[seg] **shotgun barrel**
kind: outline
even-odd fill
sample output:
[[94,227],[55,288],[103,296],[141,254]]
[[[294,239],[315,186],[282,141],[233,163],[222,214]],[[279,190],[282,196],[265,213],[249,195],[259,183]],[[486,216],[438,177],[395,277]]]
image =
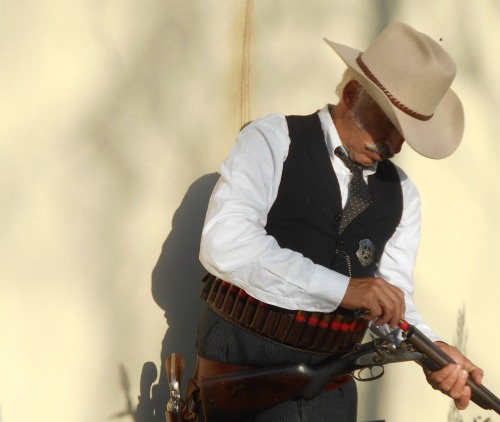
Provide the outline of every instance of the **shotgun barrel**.
[[[420,364],[429,370],[434,371],[444,367],[450,363],[457,363],[432,341],[428,338],[417,328],[405,321],[400,321],[399,325],[403,332],[404,339],[409,343],[418,351],[424,355],[424,359],[419,360]],[[467,385],[471,388],[472,393],[471,400],[476,404],[486,410],[493,410],[500,415],[500,399],[483,385],[476,384],[470,376],[467,381]]]

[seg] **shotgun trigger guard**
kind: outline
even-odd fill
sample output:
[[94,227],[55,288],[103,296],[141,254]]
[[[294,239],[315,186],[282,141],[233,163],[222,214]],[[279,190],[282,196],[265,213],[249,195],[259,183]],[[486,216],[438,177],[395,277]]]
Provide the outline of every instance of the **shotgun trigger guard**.
[[[353,377],[355,380],[364,382],[376,380],[380,378],[384,375],[385,371],[384,366],[380,365],[372,365],[374,366],[369,366],[362,368],[358,370],[353,373]],[[381,371],[378,373],[376,373],[375,370]],[[364,376],[367,372],[369,373]]]

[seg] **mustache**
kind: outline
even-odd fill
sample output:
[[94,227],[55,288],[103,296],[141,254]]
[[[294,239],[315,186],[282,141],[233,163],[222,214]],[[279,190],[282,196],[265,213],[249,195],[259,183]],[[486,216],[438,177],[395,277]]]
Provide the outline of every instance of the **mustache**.
[[366,142],[365,145],[368,150],[374,152],[378,154],[384,159],[388,159],[393,157],[394,155],[390,150],[388,146],[384,144],[377,145],[375,144]]

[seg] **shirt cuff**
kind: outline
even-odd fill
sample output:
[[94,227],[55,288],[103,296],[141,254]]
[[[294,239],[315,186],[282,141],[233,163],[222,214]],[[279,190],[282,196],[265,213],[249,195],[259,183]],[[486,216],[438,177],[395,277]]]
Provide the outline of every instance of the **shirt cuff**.
[[332,311],[338,308],[345,294],[349,284],[350,278],[320,265],[315,265],[314,270],[308,284],[307,290],[309,294],[317,299],[315,306],[318,309],[333,308]]

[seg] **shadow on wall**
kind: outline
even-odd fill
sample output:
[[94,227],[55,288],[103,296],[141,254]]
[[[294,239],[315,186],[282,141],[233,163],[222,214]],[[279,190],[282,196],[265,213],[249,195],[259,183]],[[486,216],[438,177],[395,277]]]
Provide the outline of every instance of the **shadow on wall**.
[[154,300],[165,312],[168,328],[162,343],[161,356],[161,365],[158,383],[153,385],[158,375],[156,364],[147,361],[142,367],[139,402],[135,420],[141,422],[165,421],[165,409],[169,396],[168,383],[165,368],[165,358],[174,352],[184,356],[186,363],[185,375],[183,379],[182,388],[184,389],[195,368],[196,352],[195,344],[198,320],[206,304],[198,298],[201,287],[201,281],[205,271],[198,258],[201,234],[210,195],[219,177],[218,172],[201,177],[191,185],[174,215],[172,223],[172,229],[163,245],[161,254],[152,274],[152,292]]

